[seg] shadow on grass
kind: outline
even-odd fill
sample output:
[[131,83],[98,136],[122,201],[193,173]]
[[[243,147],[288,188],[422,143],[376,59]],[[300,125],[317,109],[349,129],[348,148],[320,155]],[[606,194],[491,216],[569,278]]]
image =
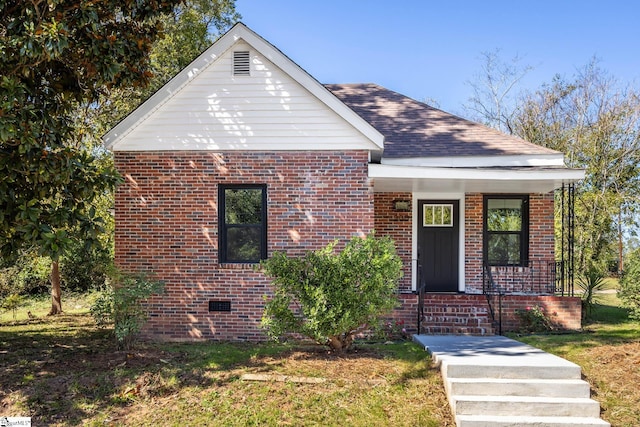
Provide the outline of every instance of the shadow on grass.
[[202,388],[221,386],[238,380],[238,371],[267,372],[290,368],[286,366],[288,358],[317,362],[321,368],[323,363],[338,360],[346,362],[345,375],[351,375],[349,367],[365,370],[376,362],[390,359],[403,361],[404,371],[393,377],[393,384],[427,376],[429,367],[427,354],[418,346],[409,342],[390,344],[356,344],[354,350],[340,355],[332,354],[324,347],[294,344],[238,344],[209,342],[176,344],[142,343],[133,351],[117,351],[110,331],[97,329],[89,315],[77,314],[35,319],[13,323],[0,324],[0,413],[16,416],[31,416],[34,425],[64,424],[74,425],[90,419],[116,420],[128,411],[131,404],[142,399],[175,395],[187,387]]
[[100,412],[127,405],[134,396],[143,393],[166,393],[180,384],[198,383],[206,385],[212,379],[203,377],[195,378],[190,371],[183,382],[175,377],[182,375],[180,356],[149,346],[143,346],[133,351],[117,351],[111,333],[104,330],[96,329],[91,318],[86,314],[56,316],[0,325],[0,376],[2,383],[0,390],[0,413],[13,416],[31,416],[34,425],[47,425],[56,423],[77,424],[86,418]]

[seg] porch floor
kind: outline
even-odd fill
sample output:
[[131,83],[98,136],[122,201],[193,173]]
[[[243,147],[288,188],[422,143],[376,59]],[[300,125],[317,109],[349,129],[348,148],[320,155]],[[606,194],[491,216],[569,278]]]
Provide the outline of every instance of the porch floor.
[[533,347],[502,336],[480,336],[414,335],[414,340],[421,345],[432,355],[434,363],[441,371],[449,401],[458,427],[498,426],[611,426],[599,418],[600,408],[599,403],[590,399],[590,385],[581,379],[581,369],[578,365]]

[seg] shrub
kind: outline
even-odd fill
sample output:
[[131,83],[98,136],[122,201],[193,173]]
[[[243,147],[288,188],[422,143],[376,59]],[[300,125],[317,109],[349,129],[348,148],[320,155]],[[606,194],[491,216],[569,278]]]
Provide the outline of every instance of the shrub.
[[396,292],[398,282],[402,274],[402,262],[396,253],[393,241],[388,238],[376,238],[370,235],[365,238],[356,237],[350,240],[341,252],[335,253],[335,241],[322,249],[308,252],[303,257],[289,257],[284,253],[275,253],[273,257],[261,263],[262,271],[273,279],[274,297],[266,303],[262,323],[270,337],[276,339],[287,333],[294,333],[308,337],[337,351],[342,351],[350,346],[357,331],[366,324],[373,324],[382,315],[392,310],[397,303]]
[[619,296],[629,309],[629,318],[640,321],[640,248],[631,253],[625,263],[625,269],[620,280],[620,285]]
[[369,326],[368,338],[372,340],[385,342],[394,341],[409,340],[411,339],[411,335],[406,328],[403,320],[391,320],[379,319],[378,323]]
[[0,307],[8,311],[12,311],[14,322],[16,319],[17,313],[17,309],[27,304],[23,297],[19,295],[14,293],[5,298],[0,305]]
[[103,288],[107,280],[107,274],[113,263],[113,255],[109,249],[94,245],[88,248],[80,241],[72,244],[71,250],[62,257],[60,267],[62,278],[62,285],[66,291],[83,292],[94,289],[99,289]]
[[522,309],[516,309],[514,314],[519,318],[520,326],[520,332],[525,333],[534,333],[547,332],[553,330],[553,324],[540,306],[533,306]]
[[164,283],[149,278],[143,274],[130,274],[117,271],[109,275],[112,281],[100,295],[92,305],[90,310],[93,317],[99,327],[106,327],[113,325],[115,338],[120,348],[131,349],[137,335],[148,318],[148,314],[143,302],[152,295],[164,292]]
[[578,278],[578,285],[583,291],[582,295],[583,317],[589,316],[592,312],[595,301],[594,301],[596,292],[602,289],[605,284],[605,277],[604,270],[594,265],[590,265]]
[[47,257],[39,256],[36,251],[26,251],[19,254],[16,258],[9,261],[5,261],[0,272],[0,297],[12,294],[29,295],[36,295],[48,292],[51,268],[51,260]]

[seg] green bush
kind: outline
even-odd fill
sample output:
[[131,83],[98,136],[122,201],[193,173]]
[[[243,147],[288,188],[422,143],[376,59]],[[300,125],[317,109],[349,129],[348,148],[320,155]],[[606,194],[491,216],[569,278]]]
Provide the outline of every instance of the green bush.
[[164,292],[164,283],[154,280],[143,274],[130,274],[117,271],[109,275],[112,281],[100,295],[92,305],[90,310],[93,317],[99,327],[106,327],[113,325],[115,338],[120,348],[131,349],[137,335],[148,318],[148,313],[143,302],[152,295]]
[[262,261],[261,266],[264,273],[273,279],[274,297],[266,302],[262,323],[271,338],[277,339],[288,333],[299,334],[308,337],[337,351],[342,351],[350,346],[357,331],[366,324],[373,324],[382,315],[391,311],[397,303],[396,291],[398,282],[402,274],[402,262],[396,253],[393,241],[388,238],[376,238],[371,234],[365,238],[356,237],[350,240],[339,254],[334,251],[337,242],[333,242],[321,250],[307,252],[303,257],[289,257],[284,253],[275,253],[272,258]]
[[587,269],[578,276],[578,284],[582,291],[582,295],[583,317],[587,317],[591,315],[594,308],[596,292],[602,290],[606,283],[604,269],[595,265],[589,265]]
[[51,260],[47,257],[39,256],[36,251],[21,252],[18,257],[10,261],[4,261],[0,271],[0,297],[5,297],[11,294],[30,295],[36,295],[48,292],[50,285]]
[[72,245],[72,250],[65,254],[61,261],[60,269],[62,278],[62,286],[66,291],[81,292],[96,289],[102,289],[106,283],[107,279],[107,273],[113,263],[113,255],[110,249],[95,245],[90,248],[86,248],[83,242],[78,242]]
[[26,300],[21,296],[17,294],[11,294],[5,298],[0,305],[0,308],[4,309],[8,311],[12,311],[14,322],[16,319],[17,313],[17,309],[26,305]]
[[619,296],[626,306],[630,309],[629,316],[632,319],[640,321],[640,249],[637,249],[629,255],[625,263],[625,270],[622,275],[620,281],[620,285]]
[[541,333],[553,330],[553,324],[542,308],[538,306],[531,306],[524,309],[516,309],[515,313],[519,320],[520,324],[519,330],[523,333]]
[[[60,260],[60,267],[62,287],[65,291],[83,292],[104,287],[106,281],[107,271],[112,263],[113,256],[110,250],[95,246],[87,249],[82,242],[77,242]],[[5,260],[0,266],[0,298],[15,293],[22,295],[36,295],[47,294],[50,290],[51,258],[40,256],[36,250],[21,252],[13,260]]]

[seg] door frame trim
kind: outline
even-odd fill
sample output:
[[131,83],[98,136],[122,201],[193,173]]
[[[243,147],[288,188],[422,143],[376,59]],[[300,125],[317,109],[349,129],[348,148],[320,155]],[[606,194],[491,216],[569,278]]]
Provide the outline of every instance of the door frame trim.
[[459,203],[458,213],[459,235],[459,250],[458,271],[459,275],[458,286],[458,292],[465,292],[465,204],[465,193],[441,193],[419,192],[413,192],[412,197],[412,290],[417,292],[417,265],[418,243],[418,200],[457,200]]

